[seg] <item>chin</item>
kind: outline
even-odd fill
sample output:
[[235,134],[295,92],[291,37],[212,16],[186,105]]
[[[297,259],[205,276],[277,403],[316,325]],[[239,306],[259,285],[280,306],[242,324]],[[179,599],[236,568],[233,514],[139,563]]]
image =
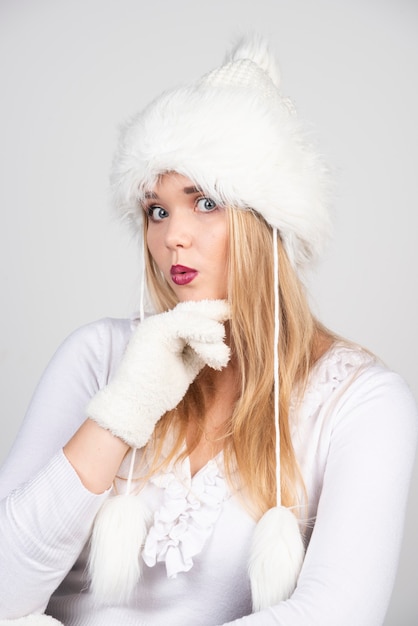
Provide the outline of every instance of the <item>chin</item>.
[[190,293],[176,294],[179,302],[195,301],[208,300],[213,300],[226,299],[226,295],[214,294],[216,293],[194,292],[188,292]]

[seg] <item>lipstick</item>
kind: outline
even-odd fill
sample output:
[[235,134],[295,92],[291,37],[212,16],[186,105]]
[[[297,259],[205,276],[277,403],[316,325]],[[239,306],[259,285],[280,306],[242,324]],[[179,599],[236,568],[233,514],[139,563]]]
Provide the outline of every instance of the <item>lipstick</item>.
[[174,283],[179,286],[186,285],[193,281],[196,276],[198,275],[198,271],[192,268],[180,265],[173,265],[170,269],[171,278]]

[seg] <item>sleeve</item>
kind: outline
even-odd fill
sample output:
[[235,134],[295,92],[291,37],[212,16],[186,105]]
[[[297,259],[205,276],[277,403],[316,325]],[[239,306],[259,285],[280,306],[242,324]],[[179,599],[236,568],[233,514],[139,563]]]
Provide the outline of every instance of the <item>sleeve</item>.
[[62,452],[62,447],[85,420],[85,407],[89,399],[106,383],[120,359],[128,339],[129,322],[121,324],[113,320],[102,320],[81,328],[70,335],[53,356],[37,387],[17,438],[7,459],[0,472],[0,607],[0,618],[17,617],[31,612],[44,610],[50,596],[72,566],[87,540],[94,517],[106,494],[97,496],[87,491]]
[[307,626],[379,626],[383,623],[395,579],[402,537],[407,500],[417,441],[417,408],[409,389],[400,377],[378,366],[373,366],[354,381],[336,405],[332,417],[332,429],[322,489],[314,528],[296,590],[290,599],[275,606],[229,623],[238,626]]
[[6,498],[0,502],[0,576],[1,580],[0,595],[0,618],[10,618],[19,617],[34,612],[43,612],[51,595],[71,568],[86,542],[95,516],[107,493],[98,496],[90,493],[85,489],[61,450],[51,460],[34,478],[15,490]]

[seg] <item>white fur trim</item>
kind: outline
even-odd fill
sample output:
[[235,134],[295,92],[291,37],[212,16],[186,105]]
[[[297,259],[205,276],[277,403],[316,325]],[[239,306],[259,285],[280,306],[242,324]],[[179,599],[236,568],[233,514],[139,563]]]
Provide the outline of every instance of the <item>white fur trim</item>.
[[110,498],[103,504],[94,522],[89,560],[89,569],[91,580],[91,589],[94,600],[99,605],[119,605],[128,601],[140,577],[141,569],[140,553],[146,537],[148,513],[139,497],[132,495],[119,495]]
[[286,507],[280,506],[268,510],[258,523],[255,530],[249,564],[249,571],[252,594],[253,610],[257,611],[274,605],[290,597],[296,587],[297,581],[304,558],[304,547],[297,520],[293,513]]
[[61,622],[50,616],[43,614],[32,614],[27,616],[19,618],[13,619],[0,619],[0,626],[63,626]]
[[120,213],[131,220],[139,229],[143,218],[139,203],[145,190],[152,188],[161,172],[175,171],[188,177],[219,203],[244,209],[251,208],[262,214],[268,223],[279,230],[290,259],[295,267],[302,267],[319,253],[328,234],[330,225],[328,210],[329,178],[321,157],[315,151],[287,99],[279,91],[272,79],[275,63],[266,46],[253,39],[249,43],[245,40],[236,49],[230,62],[191,85],[164,93],[128,123],[122,132],[111,175],[115,205]]

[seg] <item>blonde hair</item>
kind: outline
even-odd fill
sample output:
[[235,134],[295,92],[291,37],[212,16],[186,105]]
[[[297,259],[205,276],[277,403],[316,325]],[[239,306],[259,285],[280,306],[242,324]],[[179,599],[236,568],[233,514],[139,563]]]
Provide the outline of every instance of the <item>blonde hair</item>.
[[[227,476],[232,486],[241,488],[255,516],[259,517],[276,503],[273,345],[274,337],[274,291],[272,229],[258,212],[227,208],[229,223],[229,263],[228,298],[231,308],[231,318],[229,322],[229,338],[232,358],[237,365],[237,398],[227,426],[228,435],[223,442],[224,457]],[[319,337],[325,335],[332,337],[313,317],[308,304],[304,288],[289,261],[281,241],[278,236],[280,323],[279,345],[281,501],[286,507],[299,504],[304,488],[292,443],[289,419],[289,408],[293,392],[297,389],[302,394],[309,373],[317,355]],[[190,387],[185,397],[176,409],[167,413],[159,422],[149,445],[152,452],[151,474],[161,467],[158,462],[164,439],[174,423],[178,426],[177,433],[171,453],[164,464],[182,455],[183,444],[189,420],[204,418],[205,408],[203,385],[210,380],[211,370],[206,367]],[[162,311],[174,307],[177,299],[148,252],[146,256],[146,270],[150,292],[158,310]],[[190,454],[193,444],[183,455]]]

